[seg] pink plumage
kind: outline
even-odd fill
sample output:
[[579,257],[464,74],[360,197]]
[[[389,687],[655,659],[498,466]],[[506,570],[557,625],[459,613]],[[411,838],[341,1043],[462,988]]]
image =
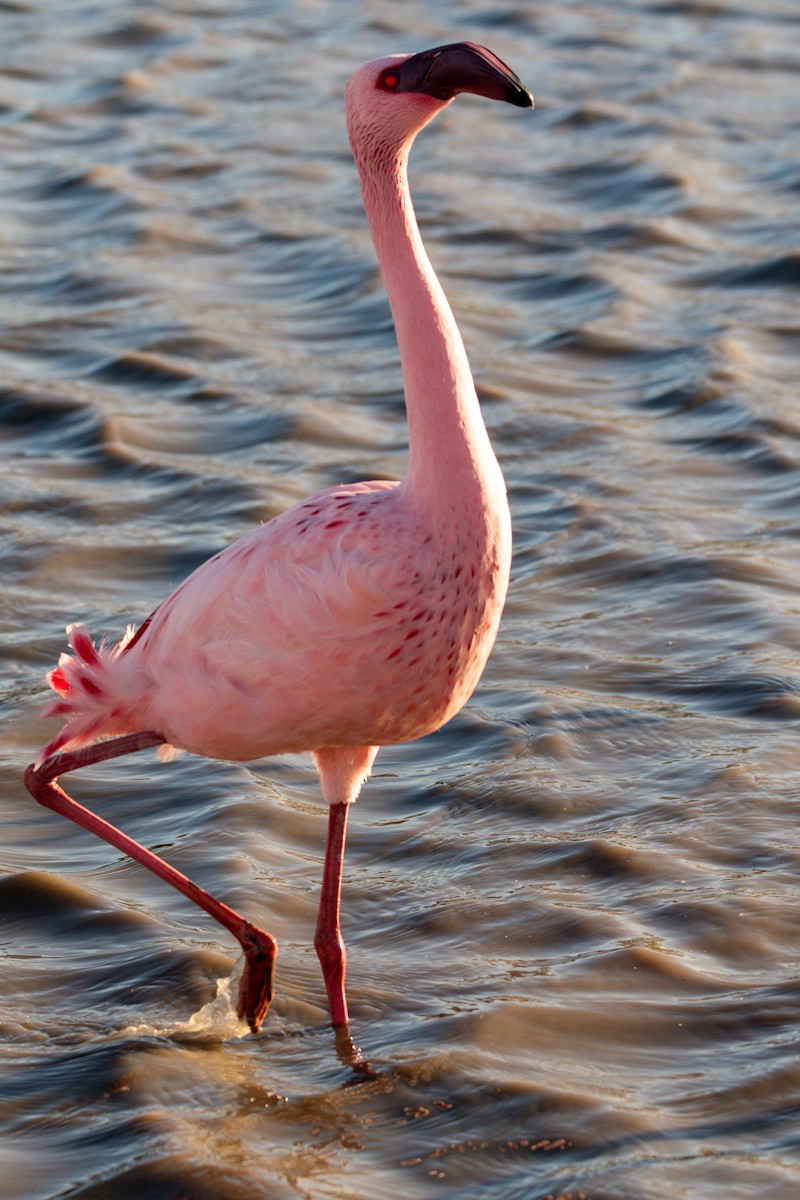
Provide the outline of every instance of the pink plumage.
[[[34,796],[111,841],[110,827],[72,802],[53,782],[59,773],[145,745],[158,745],[162,758],[179,749],[222,759],[245,760],[294,751],[313,751],[324,794],[332,810],[317,938],[335,1026],[347,1023],[343,946],[338,926],[338,901],[347,806],[356,798],[381,744],[404,742],[436,730],[462,707],[477,683],[496,636],[509,576],[511,536],[504,482],[485,429],[460,333],[423,247],[407,190],[406,160],[414,135],[460,91],[470,91],[528,107],[533,100],[509,69],[484,49],[463,42],[413,56],[399,55],[364,65],[347,83],[348,127],[370,227],[393,312],[403,369],[409,429],[409,470],[401,484],[378,481],[326,489],[255,530],[202,565],[143,624],[114,647],[96,646],[82,626],[68,630],[72,656],[64,655],[47,680],[58,695],[45,712],[65,722],[26,777]],[[269,957],[271,940],[162,863],[115,830],[114,841],[206,908],[236,934],[250,957],[254,932],[262,936],[257,953]],[[243,980],[240,1009],[256,1029],[271,994],[271,959],[268,984]]]

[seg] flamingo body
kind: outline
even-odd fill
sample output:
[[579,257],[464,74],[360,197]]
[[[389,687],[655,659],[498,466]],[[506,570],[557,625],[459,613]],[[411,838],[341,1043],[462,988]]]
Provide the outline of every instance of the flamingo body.
[[477,683],[495,636],[507,584],[510,538],[507,506],[498,501],[489,531],[454,511],[452,525],[416,505],[404,487],[379,481],[325,490],[245,536],[199,567],[153,614],[140,635],[111,650],[88,651],[84,631],[71,630],[74,658],[64,657],[50,681],[63,695],[48,711],[68,717],[65,728],[44,752],[77,748],[102,736],[156,729],[172,747],[212,757],[244,761],[276,754],[339,746],[376,746],[407,741],[436,729],[460,709]]
[[462,42],[419,54],[391,56],[365,65],[347,81],[348,128],[369,224],[391,306],[401,356],[409,429],[409,468],[402,482],[375,481],[327,489],[296,505],[202,564],[143,624],[114,647],[95,646],[85,628],[70,628],[71,654],[47,678],[58,695],[45,712],[65,722],[25,778],[34,797],[121,848],[206,909],[241,941],[247,961],[239,1009],[257,1029],[271,997],[274,938],[248,923],[143,847],[74,802],[54,782],[59,773],[155,744],[163,758],[176,749],[220,759],[247,760],[287,752],[312,751],[331,812],[316,944],[323,968],[334,1026],[346,1023],[344,948],[339,929],[339,897],[346,816],[382,744],[404,742],[434,731],[459,711],[474,690],[496,636],[510,574],[511,532],[505,485],[485,428],[460,333],[420,239],[408,189],[406,163],[414,136],[462,90],[530,108],[533,98],[504,64],[485,48]]

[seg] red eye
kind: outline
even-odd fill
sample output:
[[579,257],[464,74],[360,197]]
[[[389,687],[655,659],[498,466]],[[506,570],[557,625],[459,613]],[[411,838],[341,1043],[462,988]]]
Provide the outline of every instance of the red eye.
[[382,79],[382,86],[390,90],[396,88],[399,81],[399,78],[397,74],[391,71],[384,72]]

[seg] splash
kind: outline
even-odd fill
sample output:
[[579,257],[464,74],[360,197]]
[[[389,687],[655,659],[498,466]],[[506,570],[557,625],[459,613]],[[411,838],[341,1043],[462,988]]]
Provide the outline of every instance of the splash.
[[144,1024],[128,1026],[124,1032],[130,1036],[175,1037],[196,1037],[221,1041],[241,1038],[250,1035],[249,1025],[237,1015],[236,999],[244,961],[242,956],[237,962],[231,974],[217,979],[215,996],[186,1020],[160,1027]]
[[180,1024],[174,1032],[181,1033],[199,1034],[224,1040],[243,1037],[250,1034],[249,1024],[237,1015],[236,996],[238,992],[239,982],[244,960],[240,958],[231,974],[217,979],[215,996],[193,1014],[186,1022]]

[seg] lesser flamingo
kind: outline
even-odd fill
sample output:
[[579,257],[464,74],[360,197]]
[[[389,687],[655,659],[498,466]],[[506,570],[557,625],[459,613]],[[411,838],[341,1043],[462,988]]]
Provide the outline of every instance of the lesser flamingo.
[[47,680],[58,695],[44,715],[63,717],[64,726],[26,773],[25,783],[36,800],[108,841],[194,901],[239,940],[245,956],[237,1012],[257,1032],[271,1001],[277,942],[157,856],[69,797],[56,782],[60,774],[154,745],[163,759],[178,750],[238,762],[297,751],[312,752],[330,813],[315,945],[322,966],[333,1027],[346,1027],[345,950],[340,928],[340,892],[347,816],[382,744],[402,743],[435,731],[458,712],[473,692],[494,642],[508,585],[511,548],[510,518],[504,482],[484,425],[461,336],[420,238],[408,188],[407,157],[416,134],[461,91],[530,108],[534,100],[513,72],[490,51],[470,43],[455,43],[412,55],[393,55],[367,64],[353,74],[346,86],[347,129],[361,181],[364,205],[394,319],[402,364],[409,433],[409,467],[403,482],[376,481],[328,488],[245,536],[198,568],[141,626],[114,647],[95,645],[82,626],[68,629],[71,656],[64,655]]

